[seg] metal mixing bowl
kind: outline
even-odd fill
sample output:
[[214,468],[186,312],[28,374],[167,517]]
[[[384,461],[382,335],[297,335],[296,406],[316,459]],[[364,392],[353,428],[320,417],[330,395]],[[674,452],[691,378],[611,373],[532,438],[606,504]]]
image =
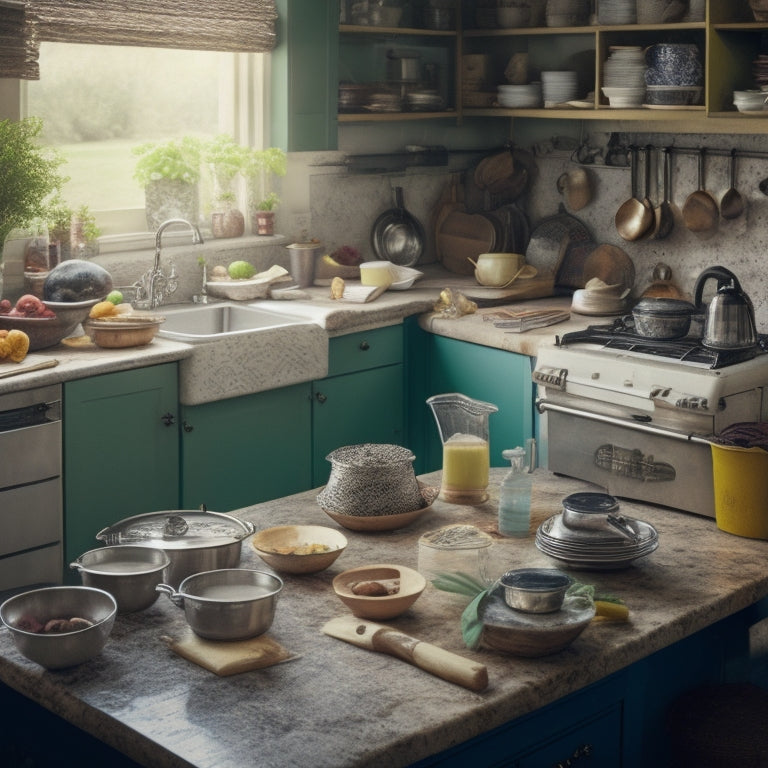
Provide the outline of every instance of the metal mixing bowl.
[[70,564],[70,568],[78,570],[84,586],[105,590],[113,595],[117,603],[119,613],[126,613],[142,610],[152,605],[160,597],[155,587],[167,578],[171,561],[167,553],[160,549],[131,545],[114,545],[91,550],[78,557],[76,561]]
[[500,581],[504,589],[505,602],[513,609],[529,613],[549,613],[559,610],[563,603],[567,589],[572,585],[573,579],[566,574],[556,569],[534,568],[528,568],[509,571],[503,575]]
[[251,569],[220,569],[191,575],[183,580],[177,591],[167,584],[158,584],[156,590],[167,594],[175,604],[183,607],[188,624],[197,635],[211,640],[235,640],[255,637],[267,631],[273,622],[278,596],[283,586],[282,580],[273,574]]
[[[44,588],[28,591],[10,598],[0,605],[0,619],[8,627],[15,646],[26,658],[48,669],[58,669],[78,665],[98,655],[106,643],[112,630],[117,610],[117,604],[113,596],[106,591],[82,586]],[[86,618],[94,624],[84,629],[63,633],[46,633],[30,631],[22,627],[31,627],[32,621],[41,626],[51,619],[74,617]]]

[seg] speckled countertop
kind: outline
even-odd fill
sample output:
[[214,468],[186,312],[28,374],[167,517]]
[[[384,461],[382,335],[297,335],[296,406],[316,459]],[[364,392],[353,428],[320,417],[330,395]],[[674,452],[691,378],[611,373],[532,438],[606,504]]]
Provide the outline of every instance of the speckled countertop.
[[[328,337],[400,323],[409,316],[418,314],[421,327],[437,334],[533,356],[540,343],[552,341],[554,335],[587,325],[593,319],[575,315],[567,322],[521,334],[506,332],[483,320],[483,315],[495,310],[481,307],[476,314],[454,319],[444,319],[431,312],[443,286],[452,286],[460,291],[464,285],[470,293],[478,287],[472,278],[460,278],[436,266],[424,268],[425,276],[408,291],[388,291],[372,302],[362,304],[334,301],[329,297],[329,287],[319,286],[303,290],[301,300],[263,301],[274,311],[299,315],[317,324]],[[0,378],[0,394],[106,373],[183,359],[199,379],[200,366],[193,366],[195,346],[157,337],[147,346],[120,350],[94,348],[74,349],[61,345],[31,353],[21,366],[53,359],[59,360],[57,367]],[[217,375],[222,362],[220,353],[203,362],[203,369],[209,368],[210,387],[217,381],[231,380]],[[568,297],[516,302],[515,307],[542,305],[566,308],[571,304]],[[297,382],[282,367],[280,379],[271,385],[269,381],[258,381],[253,392]],[[315,365],[302,365],[302,371],[311,370],[319,375],[306,375],[310,378],[320,378],[318,353],[306,353]],[[228,358],[248,356],[244,348],[232,349],[234,342],[212,342],[229,345]],[[193,404],[213,397],[201,398],[195,393],[185,399],[186,391],[182,382],[182,402]],[[243,365],[251,382],[264,365]],[[279,345],[271,344],[270,351],[275,358],[283,358]],[[296,342],[292,340],[293,359],[298,355]],[[245,392],[226,392],[227,397]]]
[[[183,612],[163,596],[144,612],[118,617],[110,640],[99,657],[70,671],[46,672],[17,654],[5,628],[0,633],[0,680],[145,765],[154,768],[235,768],[255,764],[277,768],[292,766],[391,768],[410,764],[552,702],[748,606],[768,593],[768,574],[764,566],[768,542],[739,538],[717,530],[712,519],[624,501],[622,512],[655,525],[660,537],[659,550],[625,570],[582,573],[580,578],[623,598],[632,610],[630,624],[594,623],[565,651],[540,659],[523,659],[490,650],[468,651],[462,644],[459,621],[464,601],[430,586],[408,612],[390,623],[398,629],[487,665],[491,684],[483,693],[474,693],[439,679],[394,658],[366,651],[321,634],[324,622],[347,611],[330,589],[332,578],[343,570],[376,561],[417,567],[417,540],[423,533],[457,521],[492,528],[496,520],[497,486],[505,470],[493,469],[490,500],[478,509],[436,502],[430,512],[408,528],[388,534],[345,531],[350,546],[328,571],[315,575],[287,577],[270,635],[300,658],[268,669],[221,678],[173,654],[160,638],[185,631]],[[257,529],[285,523],[335,524],[317,507],[314,491],[242,509],[237,514],[254,522]],[[560,501],[569,493],[594,487],[537,469],[533,497],[532,528],[560,509]],[[554,564],[536,549],[532,538],[495,540],[491,552],[496,569]],[[241,565],[264,567],[246,540]],[[439,472],[422,478],[429,484],[439,484]]]

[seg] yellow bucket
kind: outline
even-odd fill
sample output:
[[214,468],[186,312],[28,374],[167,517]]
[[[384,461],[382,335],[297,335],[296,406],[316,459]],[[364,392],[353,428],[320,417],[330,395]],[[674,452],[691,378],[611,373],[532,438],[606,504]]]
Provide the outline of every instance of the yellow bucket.
[[713,467],[714,495],[716,522],[719,529],[739,536],[761,539],[768,539],[768,451],[758,447],[745,448],[711,444]]

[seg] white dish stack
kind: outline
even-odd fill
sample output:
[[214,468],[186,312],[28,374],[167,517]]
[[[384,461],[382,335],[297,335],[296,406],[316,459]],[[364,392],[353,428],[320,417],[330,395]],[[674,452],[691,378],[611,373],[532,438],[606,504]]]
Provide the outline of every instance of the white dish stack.
[[577,71],[543,71],[541,74],[542,91],[545,108],[551,108],[576,99],[578,94]]
[[633,24],[637,22],[637,3],[633,0],[600,0],[599,5],[598,17],[600,25],[612,25]]
[[603,86],[602,91],[607,98],[611,107],[628,108],[641,106],[644,102],[646,90],[645,73],[647,67],[643,50],[640,46],[612,46],[609,50],[609,55],[603,66]]
[[542,106],[542,86],[541,82],[536,81],[527,84],[515,85],[499,85],[498,90],[497,99],[499,106],[509,108],[537,108]]

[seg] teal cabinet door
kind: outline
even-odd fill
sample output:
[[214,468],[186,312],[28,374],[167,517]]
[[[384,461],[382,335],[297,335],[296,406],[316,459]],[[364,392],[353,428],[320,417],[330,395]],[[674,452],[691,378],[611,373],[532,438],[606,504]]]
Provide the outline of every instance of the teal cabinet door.
[[[63,389],[64,502],[65,567],[83,552],[100,546],[94,537],[101,529],[126,517],[166,509],[177,509],[179,502],[178,402],[177,363],[168,363],[66,382]],[[70,570],[65,568],[65,581],[73,582]]]
[[426,402],[427,398],[436,394],[456,392],[496,405],[500,411],[489,416],[490,457],[492,466],[502,466],[506,464],[501,455],[504,449],[523,446],[526,439],[534,436],[535,420],[534,387],[532,381],[532,358],[498,349],[427,333],[414,322],[409,327],[407,362],[409,373],[408,419],[410,444],[417,456],[417,473],[439,470],[442,465],[442,448],[436,423]]
[[310,487],[311,440],[311,387],[308,383],[195,406],[181,406],[181,425],[182,501],[184,508],[197,508],[202,504],[212,511],[228,511],[305,490]]
[[313,386],[313,487],[324,485],[328,480],[331,464],[325,459],[330,452],[341,446],[368,443],[404,444],[403,418],[404,410],[403,383],[403,364],[387,366],[330,378],[315,382]]

